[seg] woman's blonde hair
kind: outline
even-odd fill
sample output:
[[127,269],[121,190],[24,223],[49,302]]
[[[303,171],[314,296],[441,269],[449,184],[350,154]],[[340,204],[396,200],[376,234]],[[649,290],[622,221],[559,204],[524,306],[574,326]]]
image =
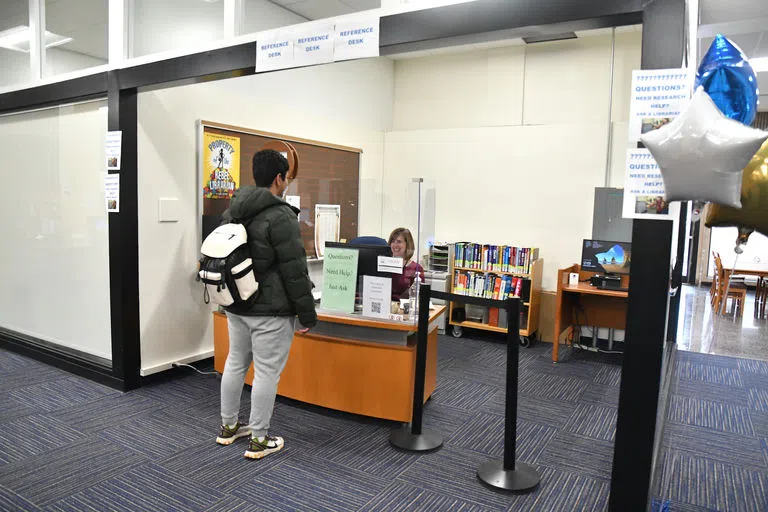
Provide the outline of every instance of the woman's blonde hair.
[[410,231],[406,228],[402,227],[398,227],[392,231],[389,237],[388,243],[390,247],[393,242],[398,236],[402,236],[404,240],[406,245],[405,258],[406,263],[411,260],[415,251],[415,245],[413,237]]

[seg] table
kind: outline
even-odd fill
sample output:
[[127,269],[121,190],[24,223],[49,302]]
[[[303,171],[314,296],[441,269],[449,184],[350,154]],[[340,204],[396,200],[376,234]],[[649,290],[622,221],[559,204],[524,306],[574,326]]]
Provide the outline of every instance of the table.
[[[412,323],[366,318],[356,314],[342,314],[318,310],[318,324],[306,335],[295,333],[288,360],[278,385],[278,395],[315,405],[346,412],[407,423],[411,421],[416,352],[416,325]],[[430,397],[436,387],[438,328],[438,319],[445,311],[445,306],[438,306],[430,310],[424,402]],[[229,342],[226,315],[216,312],[214,316],[214,369],[222,374],[228,352]],[[251,384],[253,377],[252,365],[246,377],[246,383]]]
[[[573,329],[573,322],[575,314],[579,313],[585,317],[583,321],[585,325],[616,329],[625,329],[627,308],[628,294],[627,290],[616,290],[600,289],[583,282],[573,285],[568,284],[569,273],[580,273],[580,280],[587,280],[592,273],[581,271],[578,264],[558,271],[555,324],[554,329],[552,360],[557,363],[560,339],[564,332],[570,334]],[[628,288],[628,276],[622,276],[622,287]]]

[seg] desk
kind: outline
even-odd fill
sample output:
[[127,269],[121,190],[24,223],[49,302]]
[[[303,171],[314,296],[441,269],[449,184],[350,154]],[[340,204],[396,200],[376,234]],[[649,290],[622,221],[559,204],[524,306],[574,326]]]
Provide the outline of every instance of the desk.
[[[288,360],[278,385],[278,395],[327,408],[368,416],[402,422],[411,422],[416,353],[416,325],[407,323],[364,318],[359,315],[349,315],[318,311],[318,325],[305,335],[295,333]],[[428,340],[424,402],[430,397],[436,387],[438,317],[445,312],[445,306],[439,306],[430,311],[430,324]],[[228,352],[229,342],[226,315],[214,312],[214,368],[222,374]],[[253,377],[252,365],[246,377],[246,383],[251,384]]]
[[[581,271],[578,264],[558,271],[555,325],[554,330],[554,343],[552,356],[553,362],[557,362],[560,339],[564,331],[569,335],[573,330],[573,324],[577,312],[583,316],[579,320],[590,326],[618,329],[625,329],[628,291],[599,289],[583,282],[573,285],[568,284],[570,273],[580,273],[580,280],[588,280],[593,273]],[[628,288],[628,276],[622,276],[622,287]]]

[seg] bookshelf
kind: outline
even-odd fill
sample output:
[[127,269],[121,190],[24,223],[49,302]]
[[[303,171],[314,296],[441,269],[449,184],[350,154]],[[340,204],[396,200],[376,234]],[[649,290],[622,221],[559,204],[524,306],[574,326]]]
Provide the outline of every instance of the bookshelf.
[[[462,242],[449,245],[448,258],[451,293],[497,299],[515,296],[521,297],[520,342],[522,346],[528,346],[535,340],[538,326],[543,265],[543,259],[538,256],[538,249]],[[507,324],[506,313],[503,309],[474,306],[452,302],[449,306],[449,322],[455,337],[463,336],[464,329],[468,328],[503,333],[507,332]]]

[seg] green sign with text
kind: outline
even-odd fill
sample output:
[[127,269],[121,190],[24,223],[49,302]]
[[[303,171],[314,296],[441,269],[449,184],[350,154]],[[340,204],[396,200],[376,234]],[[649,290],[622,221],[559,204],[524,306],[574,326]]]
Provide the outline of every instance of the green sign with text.
[[354,249],[334,248],[326,247],[324,256],[323,269],[323,290],[321,300],[321,308],[327,310],[348,313],[354,313],[355,296],[357,281],[358,251]]

